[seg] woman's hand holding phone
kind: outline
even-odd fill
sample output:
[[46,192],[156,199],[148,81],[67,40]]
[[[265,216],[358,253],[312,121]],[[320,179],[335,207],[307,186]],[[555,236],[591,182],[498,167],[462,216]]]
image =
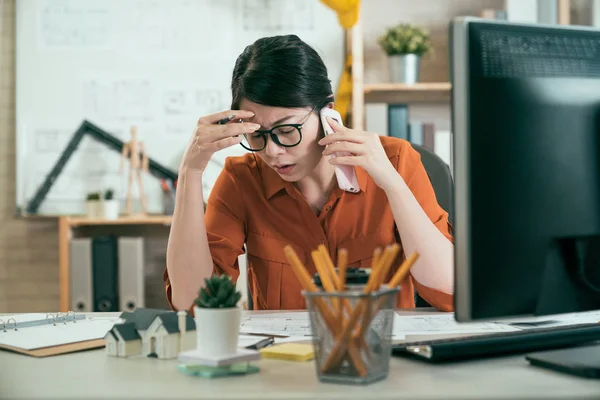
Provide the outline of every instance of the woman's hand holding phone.
[[337,167],[352,167],[357,166],[363,168],[374,180],[379,187],[385,190],[394,186],[399,176],[396,170],[390,161],[377,134],[369,132],[350,129],[345,127],[332,118],[327,115],[326,120],[335,133],[328,135],[319,141],[319,145],[327,146],[322,155],[333,155],[337,153],[335,157],[330,157],[329,162]]

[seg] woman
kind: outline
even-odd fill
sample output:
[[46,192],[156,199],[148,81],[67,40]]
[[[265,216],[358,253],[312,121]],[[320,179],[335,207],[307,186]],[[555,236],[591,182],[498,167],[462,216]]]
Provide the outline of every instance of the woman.
[[[335,134],[324,136],[318,112],[323,107],[333,107],[333,93],[324,63],[313,49],[294,35],[262,38],[246,48],[236,61],[232,82],[232,110],[200,118],[196,130],[180,166],[176,202],[167,251],[167,267],[164,274],[168,301],[173,309],[190,309],[205,278],[214,273],[231,275],[235,280],[239,276],[238,257],[246,248],[248,256],[248,279],[255,309],[305,309],[301,286],[288,263],[282,248],[291,243],[311,274],[315,272],[310,255],[321,243],[325,245],[334,261],[340,248],[347,248],[349,267],[369,267],[374,249],[399,241],[403,249],[390,273],[391,277],[404,255],[418,252],[420,256],[399,295],[398,306],[402,308],[414,307],[414,287],[425,301],[440,310],[453,310],[453,243],[447,213],[440,208],[418,154],[407,141],[345,128],[329,119]],[[251,151],[242,157],[229,157],[213,188],[204,214],[202,186],[203,172],[211,156],[220,149],[240,144]],[[339,190],[334,171],[336,165],[355,165],[361,190],[356,194]],[[351,152],[351,157],[330,157],[335,152]],[[219,125],[220,120],[233,116],[232,122]]]

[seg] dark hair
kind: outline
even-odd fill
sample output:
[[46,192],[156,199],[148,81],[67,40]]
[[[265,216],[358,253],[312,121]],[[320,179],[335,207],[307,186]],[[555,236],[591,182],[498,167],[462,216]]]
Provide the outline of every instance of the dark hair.
[[315,50],[295,35],[280,35],[258,39],[252,44],[246,47],[236,61],[231,84],[232,96],[232,109],[238,109],[243,98],[256,103],[268,106],[292,108],[301,107],[314,107],[320,109],[333,100],[331,82],[328,77],[326,66],[321,58]]

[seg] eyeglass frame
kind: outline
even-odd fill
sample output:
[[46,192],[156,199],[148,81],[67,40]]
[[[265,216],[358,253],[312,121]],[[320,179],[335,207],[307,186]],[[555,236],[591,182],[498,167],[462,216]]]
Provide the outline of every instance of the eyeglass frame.
[[[302,141],[303,137],[302,132],[302,127],[307,121],[310,116],[317,106],[314,106],[307,115],[303,117],[303,122],[294,124],[283,124],[277,125],[267,130],[257,130],[252,133],[254,134],[258,133],[264,140],[264,146],[257,150],[248,148],[242,143],[239,144],[245,149],[252,152],[258,152],[263,150],[266,148],[268,140],[267,135],[279,146],[287,148],[292,148],[299,145]],[[276,129],[280,128],[283,127],[291,127],[295,128],[298,132],[300,136],[299,140],[296,144],[292,145],[285,145],[280,142],[277,136],[279,135],[272,133]],[[247,138],[246,134],[243,135]]]

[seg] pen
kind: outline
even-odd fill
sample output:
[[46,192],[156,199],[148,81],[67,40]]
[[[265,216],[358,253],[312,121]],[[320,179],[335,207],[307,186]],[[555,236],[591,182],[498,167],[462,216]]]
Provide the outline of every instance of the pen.
[[246,346],[246,349],[251,349],[258,350],[269,346],[273,344],[274,343],[274,339],[273,337],[269,337],[269,338],[264,339],[252,345]]
[[264,337],[266,336],[276,338],[287,338],[290,336],[286,335],[280,335],[267,333],[249,332],[240,332],[240,335],[258,336],[262,336]]
[[218,121],[217,124],[221,125],[225,124],[229,122],[234,118],[235,118],[235,114],[231,115]]

